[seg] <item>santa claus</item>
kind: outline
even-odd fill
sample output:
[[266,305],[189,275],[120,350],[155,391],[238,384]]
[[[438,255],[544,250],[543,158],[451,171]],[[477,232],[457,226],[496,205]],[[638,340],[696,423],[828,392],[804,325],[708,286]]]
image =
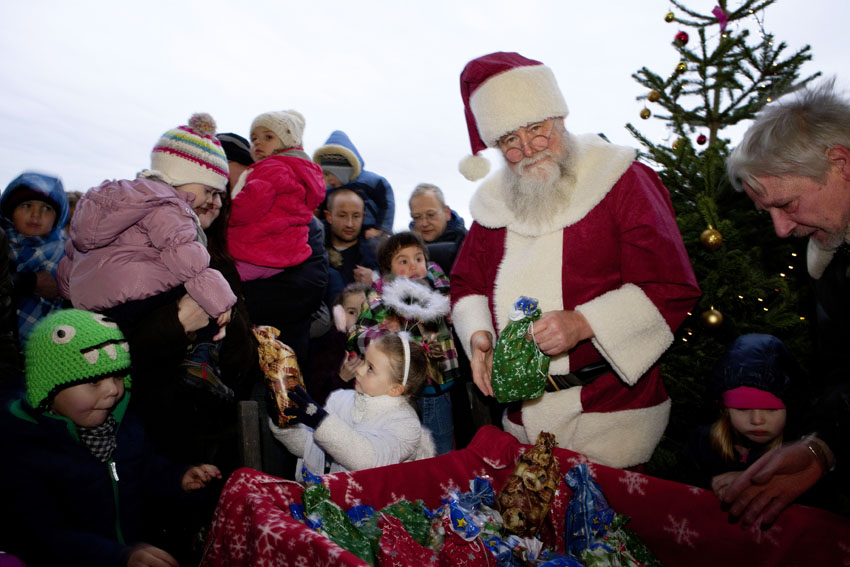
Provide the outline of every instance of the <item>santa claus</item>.
[[[543,315],[533,324],[531,336],[541,351],[551,357],[549,389],[541,398],[524,402],[520,411],[506,412],[503,427],[526,443],[542,431],[554,432],[559,446],[585,454],[593,461],[616,467],[631,467],[648,461],[668,422],[670,405],[656,361],[672,343],[674,332],[698,298],[699,290],[674,217],[668,192],[653,170],[637,162],[633,148],[614,145],[597,135],[573,135],[563,126],[568,109],[551,69],[516,53],[497,52],[469,61],[461,75],[461,88],[473,154],[490,147],[500,149],[506,165],[476,190],[469,206],[473,222],[450,277],[454,325],[471,362],[474,382],[485,395],[492,395],[491,378],[494,340],[509,321],[510,308],[519,296],[537,297]],[[471,181],[485,177],[489,167],[485,158],[473,155],[461,161],[461,170]]]

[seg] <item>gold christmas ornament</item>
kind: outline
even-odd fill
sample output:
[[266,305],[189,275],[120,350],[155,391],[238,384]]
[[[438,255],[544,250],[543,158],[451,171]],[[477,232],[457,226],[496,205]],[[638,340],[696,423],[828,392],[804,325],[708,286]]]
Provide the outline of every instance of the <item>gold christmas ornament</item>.
[[657,90],[652,89],[649,93],[647,97],[650,102],[656,102],[660,99],[661,95],[661,93]]
[[681,142],[681,138],[677,138],[672,144],[672,146],[673,150],[677,150],[679,147]]
[[687,63],[683,60],[682,60],[677,64],[676,68],[676,72],[680,74],[684,73],[687,69]]
[[664,18],[665,22],[670,23],[674,21],[675,17],[674,13],[672,11],[668,11],[665,16]]
[[717,250],[721,246],[723,241],[722,234],[711,226],[701,233],[700,238],[701,244],[707,249],[711,251]]
[[723,321],[723,316],[721,312],[713,307],[708,310],[702,313],[701,317],[703,325],[707,328],[712,329],[717,329],[722,325]]
[[651,115],[651,113],[649,109],[645,108],[640,111],[640,117],[643,119],[648,119]]

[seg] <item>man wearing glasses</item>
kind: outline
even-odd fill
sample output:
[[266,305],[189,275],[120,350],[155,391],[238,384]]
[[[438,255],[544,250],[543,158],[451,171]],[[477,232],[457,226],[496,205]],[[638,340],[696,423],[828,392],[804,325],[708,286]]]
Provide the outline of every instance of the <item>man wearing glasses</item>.
[[[533,441],[541,430],[555,433],[559,446],[585,454],[593,461],[616,467],[633,467],[648,461],[668,422],[670,405],[656,361],[673,342],[673,334],[698,298],[699,290],[674,217],[668,193],[652,170],[635,161],[636,150],[610,144],[598,135],[574,135],[565,130],[566,103],[550,68],[515,53],[497,53],[472,60],[461,73],[461,89],[473,154],[490,147],[500,150],[506,166],[481,184],[471,200],[470,211],[474,220],[451,272],[453,323],[470,359],[476,386],[490,396],[493,348],[498,332],[507,325],[510,308],[520,295],[537,298],[543,314],[533,326],[533,339],[543,353],[551,356],[549,387],[541,398],[524,402],[522,408],[508,408],[503,427],[525,442]],[[461,162],[461,171],[472,181],[486,176],[488,167],[484,157],[472,155]]]

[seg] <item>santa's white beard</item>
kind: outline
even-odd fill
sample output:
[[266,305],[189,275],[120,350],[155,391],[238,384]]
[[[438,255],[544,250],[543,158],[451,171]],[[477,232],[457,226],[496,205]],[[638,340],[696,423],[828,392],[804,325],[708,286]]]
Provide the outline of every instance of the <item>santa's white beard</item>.
[[506,200],[516,218],[522,221],[547,221],[569,204],[574,178],[573,158],[574,154],[572,141],[567,134],[562,137],[564,149],[559,159],[548,149],[531,158],[526,158],[517,163],[514,170],[507,168]]

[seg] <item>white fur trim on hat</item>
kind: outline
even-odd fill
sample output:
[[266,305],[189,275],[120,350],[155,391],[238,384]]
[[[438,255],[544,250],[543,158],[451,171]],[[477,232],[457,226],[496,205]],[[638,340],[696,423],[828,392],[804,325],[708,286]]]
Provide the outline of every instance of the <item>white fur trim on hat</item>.
[[[323,163],[325,156],[340,156],[345,159],[352,168],[352,172],[350,176],[350,180],[356,180],[362,171],[362,166],[356,154],[350,149],[342,145],[336,144],[327,144],[316,149],[312,158],[315,163],[321,166],[326,165]],[[336,160],[333,160],[334,165],[338,163]]]
[[264,127],[270,130],[279,138],[285,149],[303,146],[303,134],[306,122],[304,116],[296,110],[287,110],[285,111],[273,111],[264,113],[255,118],[251,125],[250,132],[252,134],[257,127]]
[[459,163],[459,171],[468,181],[476,181],[485,178],[490,170],[490,163],[488,159],[479,155],[471,155],[462,159]]
[[554,117],[567,117],[568,108],[551,69],[543,65],[517,67],[494,76],[478,87],[470,97],[470,108],[475,117],[481,138],[488,147],[494,147],[498,139],[504,135],[528,124]]

